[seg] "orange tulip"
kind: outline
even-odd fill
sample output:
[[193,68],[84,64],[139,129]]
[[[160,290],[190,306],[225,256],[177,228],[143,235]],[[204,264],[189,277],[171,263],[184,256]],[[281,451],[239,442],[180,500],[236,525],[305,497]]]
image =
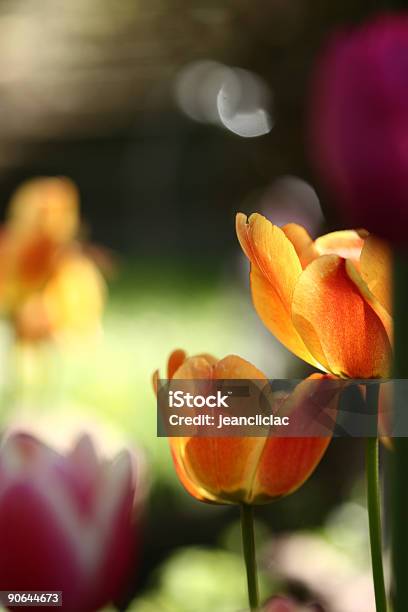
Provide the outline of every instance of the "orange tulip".
[[[300,487],[316,468],[330,441],[330,436],[320,437],[271,437],[170,437],[171,452],[179,479],[189,493],[200,501],[225,504],[233,503],[260,504],[287,495]],[[213,357],[205,354],[187,358],[184,351],[176,350],[171,355],[168,362],[167,378],[183,380],[198,379],[210,380],[217,379],[253,379],[266,380],[264,374],[251,364],[238,356],[230,355],[219,361]],[[279,407],[283,412],[301,410],[310,399],[310,386],[307,378],[291,394],[279,395]],[[336,408],[339,386],[330,394],[325,394],[326,407]],[[328,376],[316,374],[311,377],[318,380],[328,380]],[[156,390],[159,376],[157,370],[154,375],[154,383]]]
[[17,190],[11,201],[7,220],[0,233],[0,311],[4,314],[8,314],[30,293],[41,288],[54,270],[65,248],[70,245],[75,238],[79,227],[78,208],[78,194],[72,182],[64,178],[42,178],[28,181]]
[[82,332],[95,329],[99,322],[104,302],[105,286],[101,274],[91,258],[87,256],[77,238],[80,226],[79,215],[79,199],[76,187],[69,179],[56,177],[34,179],[22,185],[16,192],[11,201],[7,220],[0,231],[0,314],[12,323],[18,337],[31,341],[45,339],[67,331]]
[[390,252],[383,242],[364,231],[339,231],[322,236],[313,241],[303,227],[295,224],[278,227],[259,214],[253,214],[248,218],[239,212],[236,223],[238,237],[242,248],[251,263],[250,281],[253,301],[258,314],[265,325],[286,347],[303,360],[320,369],[340,377],[359,378],[376,378],[389,376],[391,360],[392,326],[390,298]]

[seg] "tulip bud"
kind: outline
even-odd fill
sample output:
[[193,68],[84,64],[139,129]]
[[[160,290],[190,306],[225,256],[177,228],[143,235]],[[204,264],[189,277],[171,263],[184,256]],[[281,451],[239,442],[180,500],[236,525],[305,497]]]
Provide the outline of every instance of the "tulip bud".
[[135,535],[134,512],[135,484],[131,458],[125,451],[111,462],[101,462],[96,455],[92,441],[86,436],[82,437],[70,453],[64,457],[27,434],[13,434],[0,445],[0,590],[15,591],[62,591],[63,610],[87,612],[99,609],[121,594],[134,561]]
[[408,15],[394,14],[378,18],[350,32],[337,35],[327,47],[318,64],[312,88],[309,129],[309,149],[312,160],[329,194],[349,225],[364,227],[371,232],[395,242],[407,243],[406,228],[408,224],[408,86],[406,70],[408,58]]

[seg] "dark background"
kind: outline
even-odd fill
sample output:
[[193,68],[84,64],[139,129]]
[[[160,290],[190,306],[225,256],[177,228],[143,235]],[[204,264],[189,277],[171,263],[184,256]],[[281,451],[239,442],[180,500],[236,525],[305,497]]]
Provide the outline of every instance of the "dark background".
[[[246,310],[235,308],[249,332],[242,346],[248,346],[248,357],[262,368],[273,341],[252,313],[246,275],[233,227],[236,211],[255,212],[278,178],[288,176],[303,179],[317,191],[324,215],[314,232],[340,227],[308,164],[305,143],[308,89],[316,54],[334,28],[349,27],[383,8],[379,2],[307,0],[241,0],[224,2],[187,0],[48,0],[4,1],[0,2],[0,212],[3,217],[12,192],[24,179],[45,175],[65,175],[74,180],[80,191],[85,236],[115,252],[119,271],[111,285],[115,316],[146,316],[145,337],[134,336],[143,360],[144,345],[154,346],[154,325],[166,348],[146,357],[146,370],[163,367],[167,355],[174,347],[174,295],[181,303],[218,292],[224,278],[239,287]],[[159,590],[161,565],[181,546],[219,548],[221,535],[238,519],[237,508],[211,508],[190,500],[179,484],[165,476],[153,474],[150,497],[145,514],[140,562],[126,601],[148,589]],[[274,125],[268,134],[246,139],[204,118],[197,122],[183,112],[174,91],[181,70],[193,62],[209,61],[244,69],[261,78],[270,95],[269,109]],[[257,518],[268,530],[261,543],[267,548],[270,534],[283,536],[305,530],[321,530],[327,518],[351,497],[360,500],[363,458],[360,440],[335,439],[318,470],[296,495],[257,510]],[[286,590],[306,598],[315,586],[283,576]],[[149,398],[150,406],[136,406],[129,400],[128,411],[155,408],[147,377],[142,398]],[[219,328],[227,326],[235,310],[234,306],[217,311]],[[155,431],[147,429],[134,436],[138,444],[149,446]],[[295,357],[286,368],[301,377],[309,371]],[[160,462],[170,464],[170,455],[160,446]],[[166,320],[148,319],[149,313],[166,313]],[[175,610],[154,604],[141,610]],[[276,364],[270,356],[268,376],[273,376]],[[137,361],[123,363],[120,368],[137,368]],[[287,352],[280,348],[279,359],[289,360]],[[104,416],[113,421],[111,405]],[[97,386],[104,376],[94,373]],[[111,322],[111,337],[119,333]]]

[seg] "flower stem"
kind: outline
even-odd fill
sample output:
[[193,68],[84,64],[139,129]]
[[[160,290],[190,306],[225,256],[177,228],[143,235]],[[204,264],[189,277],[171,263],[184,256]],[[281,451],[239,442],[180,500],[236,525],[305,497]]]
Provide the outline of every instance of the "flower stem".
[[[382,557],[382,542],[380,501],[379,482],[379,442],[377,437],[371,437],[366,439],[366,466],[367,500],[372,567],[376,606],[376,612],[387,612],[387,604]],[[366,401],[369,408],[376,408],[374,415],[378,409],[378,402],[379,384],[368,384],[366,387]]]
[[253,510],[252,506],[245,504],[241,504],[241,523],[243,550],[247,576],[249,606],[251,611],[258,610],[259,604],[259,597],[257,571],[255,548]]

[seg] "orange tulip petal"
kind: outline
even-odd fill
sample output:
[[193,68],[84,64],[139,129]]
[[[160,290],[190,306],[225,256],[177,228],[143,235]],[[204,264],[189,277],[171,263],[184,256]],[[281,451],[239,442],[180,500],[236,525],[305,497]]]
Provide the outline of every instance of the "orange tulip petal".
[[277,294],[275,288],[252,263],[251,267],[250,280],[251,292],[254,306],[257,313],[263,323],[276,338],[285,346],[296,355],[307,362],[315,366],[319,366],[303,342],[294,326],[292,319],[289,315],[286,304],[282,303]]
[[[221,503],[231,503],[245,500],[264,442],[263,438],[213,437],[194,437],[171,439],[171,446],[177,472],[186,490],[199,499]],[[265,375],[251,364],[238,356],[230,355],[218,362],[208,354],[187,358],[174,374],[173,379],[266,379]]]
[[325,255],[312,262],[301,275],[295,289],[293,299],[293,318],[296,328],[313,355],[327,367],[329,371],[337,375],[358,378],[382,377],[387,375],[389,368],[391,346],[385,328],[378,316],[364,298],[356,285],[350,278],[347,272],[345,260],[335,255]]
[[301,486],[315,469],[322,457],[330,442],[330,436],[321,438],[285,438],[271,437],[267,439],[257,473],[253,491],[253,503],[260,503],[289,494]]
[[375,297],[390,315],[392,311],[391,297],[392,293],[391,281],[392,275],[392,255],[390,247],[383,241],[374,236],[370,235],[365,241],[360,260],[361,275],[370,290]]
[[294,223],[290,223],[281,228],[290,241],[293,245],[303,268],[315,258],[314,254],[311,259],[304,254],[309,252],[309,248],[313,245],[313,240],[307,231],[304,227]]
[[344,381],[324,375],[315,374],[300,383],[279,407],[277,414],[282,415],[289,415],[291,424],[295,431],[305,431],[310,435],[322,433],[322,437],[288,437],[282,438],[271,436],[266,439],[264,447],[255,476],[251,494],[253,503],[259,503],[288,494],[299,488],[315,469],[330,442],[336,422],[337,409],[340,392],[345,385]]
[[173,374],[172,378],[180,380],[208,379],[208,380],[213,378],[213,363],[208,358],[208,356],[196,356],[185,359],[181,365]]
[[170,379],[174,376],[175,372],[179,369],[186,359],[187,356],[185,351],[181,349],[175,349],[171,354],[168,360],[167,371],[167,378]]
[[264,217],[258,214],[252,214],[247,221],[245,215],[237,214],[237,232],[239,240],[244,251],[250,260],[260,271],[263,275],[274,287],[281,302],[289,308],[294,286],[302,270],[295,248],[282,230],[270,222]]
[[334,254],[346,259],[350,259],[357,262],[359,261],[361,252],[364,244],[364,240],[360,233],[354,230],[343,230],[330,233],[317,238],[314,242],[314,247],[318,255],[327,255]]
[[266,380],[265,375],[258,369],[249,362],[238,356],[230,355],[216,363],[214,373],[215,378],[222,380],[223,379],[227,380],[228,379],[234,380],[235,379],[262,379]]
[[154,393],[157,395],[158,389],[158,382],[160,378],[160,375],[159,370],[155,370],[152,376],[152,385]]
[[392,346],[392,337],[393,333],[392,318],[391,314],[384,307],[370,290],[367,284],[353,262],[347,260],[346,265],[346,269],[350,278],[358,288],[361,294],[374,310],[382,322],[386,331],[391,344]]
[[346,259],[350,259],[357,262],[359,261],[361,252],[364,244],[365,231],[344,230],[333,232],[322,236],[313,241],[306,229],[299,225],[292,223],[282,227],[282,229],[293,245],[304,268],[312,261],[321,255],[330,254],[336,254]]
[[231,502],[249,501],[251,484],[264,444],[264,438],[250,437],[231,437],[207,438],[193,437],[186,440],[184,449],[179,460],[182,464],[185,474],[191,485],[205,492],[209,498],[213,498],[223,502]]
[[210,495],[208,491],[203,490],[202,487],[188,476],[183,463],[180,459],[181,455],[181,449],[184,444],[185,438],[170,438],[169,440],[172,457],[177,476],[188,493],[200,501],[210,503],[219,501],[215,496]]
[[305,435],[312,436],[331,436],[336,425],[338,401],[340,393],[347,383],[344,379],[316,373],[299,383],[289,395],[274,408],[274,412],[280,416],[290,416],[290,425],[285,434],[299,436]]
[[250,276],[252,296],[256,311],[267,328],[290,350],[302,359],[319,368],[318,363],[308,350],[294,327],[291,312],[291,305],[294,287],[302,271],[302,268],[294,247],[283,231],[258,214],[252,214],[248,221],[245,215],[238,214],[236,220],[237,235],[243,250],[251,262],[251,272]]

